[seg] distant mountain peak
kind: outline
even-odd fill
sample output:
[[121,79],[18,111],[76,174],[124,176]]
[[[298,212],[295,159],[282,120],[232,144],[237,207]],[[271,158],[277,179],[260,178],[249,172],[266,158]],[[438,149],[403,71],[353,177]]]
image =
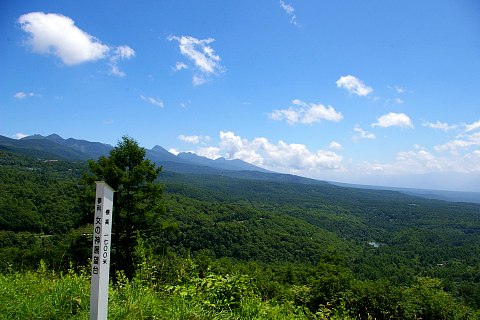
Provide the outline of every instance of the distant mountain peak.
[[155,145],[152,149],[154,151],[167,151],[167,150],[159,145]]
[[60,142],[64,140],[60,135],[53,133],[55,134],[51,134],[45,137],[45,138],[55,142]]
[[45,137],[39,134],[35,134],[31,135],[24,137],[18,140],[23,140],[38,139],[45,139]]
[[187,152],[181,152],[176,155],[179,157],[183,157],[200,158],[204,158],[208,159],[208,158],[200,156],[195,153],[190,151],[185,151]]
[[47,136],[44,136],[39,134],[35,134],[28,136],[25,137],[19,140],[27,140],[40,139],[44,139],[52,141],[58,143],[60,143],[65,140],[59,135],[54,133]]

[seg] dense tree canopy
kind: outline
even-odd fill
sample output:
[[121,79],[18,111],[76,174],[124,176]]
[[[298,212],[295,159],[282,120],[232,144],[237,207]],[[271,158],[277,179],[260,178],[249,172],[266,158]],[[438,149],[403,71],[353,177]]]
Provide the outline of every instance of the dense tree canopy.
[[[155,181],[160,169],[145,159],[145,153],[132,138],[124,137],[110,155],[85,164],[24,157],[0,150],[0,273],[7,274],[37,267],[41,258],[50,269],[65,271],[71,261],[76,268],[88,267],[91,247],[91,225],[93,218],[94,180],[104,180],[115,189],[113,271],[122,269],[138,283],[148,286],[157,293],[162,291],[198,302],[207,308],[238,308],[238,297],[245,297],[245,291],[265,301],[275,301],[285,306],[292,306],[301,313],[323,318],[392,319],[479,319],[480,312],[480,205],[422,199],[393,192],[342,188],[325,183],[319,185],[231,178],[224,176],[162,173],[161,180],[166,186],[165,193]],[[5,283],[22,279],[13,274]],[[141,290],[135,296],[142,296],[146,289]],[[87,170],[88,174],[81,178],[82,170]],[[123,283],[120,276],[114,283]],[[88,214],[82,221],[82,211]]]

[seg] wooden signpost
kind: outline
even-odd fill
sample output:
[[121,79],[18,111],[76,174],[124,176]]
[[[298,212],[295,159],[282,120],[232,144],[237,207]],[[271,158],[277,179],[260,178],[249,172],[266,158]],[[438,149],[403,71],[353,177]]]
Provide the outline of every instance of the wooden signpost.
[[96,183],[95,213],[93,231],[92,258],[91,280],[90,303],[90,320],[106,320],[108,316],[108,298],[109,276],[112,220],[113,198],[114,191],[106,182],[101,181]]

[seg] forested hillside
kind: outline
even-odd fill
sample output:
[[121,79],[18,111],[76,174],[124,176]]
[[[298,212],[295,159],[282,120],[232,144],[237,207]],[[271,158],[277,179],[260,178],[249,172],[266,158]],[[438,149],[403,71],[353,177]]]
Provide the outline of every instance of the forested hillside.
[[[422,318],[426,319],[453,318],[463,319],[478,318],[480,305],[480,205],[429,200],[389,191],[346,188],[320,182],[307,184],[275,181],[242,179],[217,175],[188,175],[162,171],[157,181],[164,185],[163,212],[153,225],[138,234],[135,252],[137,271],[135,278],[153,292],[182,296],[197,301],[206,301],[201,307],[218,311],[239,309],[243,296],[258,297],[259,301],[294,307],[295,313],[319,318],[343,314],[352,318]],[[0,272],[4,280],[16,273],[36,269],[42,259],[46,268],[57,272],[87,268],[91,254],[90,199],[81,178],[88,166],[82,163],[25,157],[8,151],[0,151]],[[115,283],[122,283],[121,277],[115,275]],[[229,302],[222,300],[221,295],[228,295]]]

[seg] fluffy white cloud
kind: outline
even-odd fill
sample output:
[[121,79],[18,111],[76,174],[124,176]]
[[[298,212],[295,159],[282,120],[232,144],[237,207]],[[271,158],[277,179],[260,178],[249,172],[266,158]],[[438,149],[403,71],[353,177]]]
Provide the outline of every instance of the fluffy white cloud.
[[140,98],[144,101],[149,103],[155,106],[162,108],[164,107],[164,104],[162,100],[158,98],[152,97],[146,97],[142,95],[140,95]]
[[208,136],[190,135],[179,135],[178,138],[181,141],[193,144],[197,144],[201,142],[206,142],[210,141],[210,137]]
[[402,113],[395,113],[391,112],[378,118],[376,123],[372,123],[372,127],[386,127],[397,126],[405,128],[413,128],[413,124],[411,120],[406,114]]
[[111,47],[77,27],[72,19],[60,14],[37,12],[21,15],[18,21],[22,29],[30,35],[25,42],[36,53],[53,55],[59,58],[65,65],[70,66],[92,61],[108,58],[112,74],[122,77],[126,74],[120,70],[117,65],[119,61],[129,59],[135,55],[134,50],[128,46]]
[[190,143],[194,144],[198,144],[200,141],[200,137],[195,135],[191,136],[179,135],[178,138],[181,141]]
[[259,165],[263,165],[264,161],[263,157],[256,151],[257,147],[255,146],[246,139],[242,139],[241,137],[237,136],[232,132],[225,132],[221,131],[220,134],[220,149],[226,153],[226,159],[240,159],[250,163]]
[[435,123],[427,122],[423,123],[423,126],[433,129],[444,131],[446,132],[457,128],[459,126],[455,125],[449,125],[447,122],[443,123],[437,120],[437,122]]
[[[215,54],[214,49],[209,45],[216,40],[211,38],[205,39],[199,39],[189,36],[183,36],[179,37],[175,36],[170,36],[167,40],[174,40],[178,42],[181,54],[190,60],[194,63],[194,73],[192,81],[193,85],[199,85],[203,84],[209,80],[210,76],[219,74],[225,71],[225,69],[220,63],[221,59],[219,55]],[[178,61],[175,67],[177,71],[189,67],[184,63]]]
[[198,149],[196,150],[198,151],[194,152],[200,156],[206,157],[214,160],[221,157],[220,153],[220,149],[216,147],[203,147]]
[[104,58],[110,49],[107,45],[101,43],[99,40],[78,28],[71,18],[58,14],[46,14],[42,12],[32,12],[21,16],[18,21],[22,29],[31,36],[27,39],[27,44],[31,46],[32,50],[37,53],[57,55],[66,65],[73,65]]
[[290,172],[317,172],[321,170],[341,170],[343,157],[331,151],[319,150],[315,152],[310,151],[304,144],[288,144],[280,140],[277,144],[273,144],[265,138],[255,138],[251,142],[236,135],[232,132],[220,132],[220,149],[225,152],[227,159],[240,159],[253,164],[258,165],[274,170]]
[[351,75],[346,75],[348,76],[342,76],[336,83],[338,88],[345,88],[349,93],[358,95],[359,96],[366,96],[372,92],[373,92],[373,89],[365,84],[364,82],[357,78]]
[[341,144],[335,141],[332,141],[329,145],[329,149],[336,150],[342,150],[343,148]]
[[283,0],[280,0],[279,2],[280,6],[290,17],[290,23],[296,26],[300,26],[297,21],[297,18],[295,12],[295,8],[290,4],[285,3]]
[[27,93],[20,91],[16,93],[15,93],[13,97],[18,100],[22,100],[28,97],[32,97],[36,96],[36,94],[32,92],[28,93]]
[[353,137],[352,136],[353,141],[357,141],[360,139],[376,139],[376,137],[374,133],[371,133],[364,130],[357,124],[356,126],[355,124],[354,131],[355,133]]
[[310,124],[324,120],[336,122],[343,120],[343,115],[339,112],[335,111],[333,107],[329,106],[327,107],[321,104],[306,103],[300,100],[296,99],[291,102],[296,107],[291,107],[288,109],[278,109],[268,114],[269,118],[276,121],[280,121],[284,120],[290,124],[301,123],[306,124]]

